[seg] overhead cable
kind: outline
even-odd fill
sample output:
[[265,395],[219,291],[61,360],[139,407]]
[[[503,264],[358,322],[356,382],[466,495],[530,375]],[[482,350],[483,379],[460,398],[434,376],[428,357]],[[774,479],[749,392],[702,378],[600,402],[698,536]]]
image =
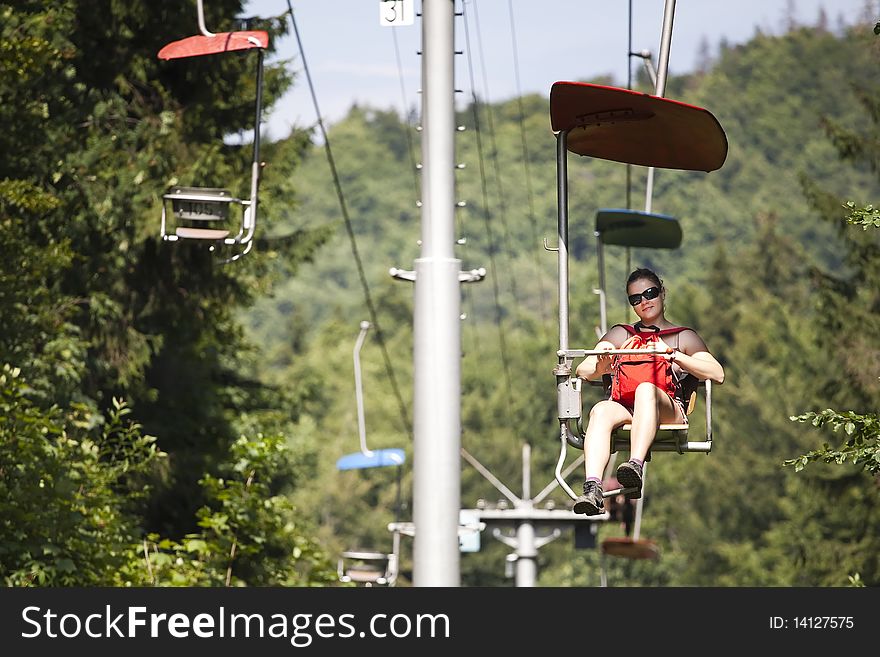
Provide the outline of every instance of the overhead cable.
[[412,436],[412,425],[409,419],[406,407],[396,380],[381,328],[365,274],[356,239],[348,211],[327,132],[321,114],[315,90],[308,66],[300,34],[290,0],[287,0],[289,12],[308,85],[317,118],[317,122],[324,142],[324,147],[351,247],[371,322],[375,328],[386,370],[393,392],[397,400],[401,419],[408,435]]
[[489,204],[478,107],[478,101],[475,90],[474,75],[466,7],[466,2],[462,5],[468,55],[467,59],[471,88],[473,113],[483,203],[484,211],[483,216],[488,242],[488,249],[497,329],[499,334],[499,345],[501,353],[501,359],[507,388],[509,395],[514,388],[507,353],[506,339],[501,308],[498,281],[498,273],[495,256],[496,244],[490,220]]

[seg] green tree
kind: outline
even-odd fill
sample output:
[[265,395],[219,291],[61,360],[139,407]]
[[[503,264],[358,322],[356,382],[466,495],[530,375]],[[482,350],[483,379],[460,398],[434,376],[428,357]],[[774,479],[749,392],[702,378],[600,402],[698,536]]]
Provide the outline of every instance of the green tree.
[[[880,217],[872,204],[861,207],[851,200],[841,205],[834,196],[805,176],[802,183],[813,205],[825,220],[839,226],[847,245],[842,272],[815,271],[814,275],[819,289],[827,340],[822,346],[830,356],[829,360],[840,364],[851,396],[845,400],[860,410],[870,408],[880,394],[880,379],[877,375],[880,364],[880,349],[873,338],[880,332],[880,251],[875,232],[868,231],[869,227],[880,227]],[[843,428],[841,440],[835,448],[827,445],[786,462],[798,471],[811,461],[851,463],[875,475],[880,471],[880,427],[876,413],[826,409],[820,412],[809,412],[790,419],[800,422],[808,422],[816,427],[831,426],[835,432]],[[877,139],[880,134],[880,96],[877,88],[853,82],[854,91],[869,121],[863,130],[828,117],[824,118],[823,125],[841,160],[866,167],[876,176],[880,173],[880,150]],[[843,396],[836,392],[828,397],[836,403]],[[840,207],[849,212],[841,218]],[[877,35],[879,22],[873,29]]]
[[119,577],[126,583],[148,583],[154,585],[197,586],[292,586],[329,584],[337,581],[337,575],[321,548],[304,534],[296,511],[287,498],[275,490],[282,473],[290,468],[289,453],[283,436],[258,436],[252,440],[242,437],[233,443],[228,460],[221,469],[222,476],[205,475],[201,480],[209,504],[198,511],[200,532],[190,533],[179,542],[151,535],[143,541],[144,563],[132,562],[133,569]]
[[0,517],[0,577],[7,586],[52,585],[109,585],[128,564],[127,551],[139,538],[139,508],[148,492],[143,483],[164,454],[157,449],[154,437],[143,435],[139,426],[126,417],[132,411],[116,399],[107,414],[98,419],[84,406],[40,408],[28,399],[29,388],[18,369],[4,364],[0,379],[0,492],[3,502]]
[[[34,577],[34,583],[103,583],[122,546],[137,533],[149,529],[173,540],[199,527],[197,513],[217,491],[198,485],[200,476],[217,475],[239,435],[284,432],[299,462],[295,468],[272,475],[288,482],[309,471],[310,438],[297,431],[298,398],[261,380],[259,352],[244,337],[239,317],[259,295],[269,293],[274,282],[309,259],[324,237],[320,231],[296,231],[280,236],[262,232],[254,254],[227,267],[202,244],[161,244],[157,238],[161,194],[173,183],[244,186],[249,177],[250,144],[228,136],[245,135],[253,120],[254,57],[231,55],[162,63],[155,57],[160,47],[197,30],[193,6],[67,0],[50,4],[29,1],[0,5],[0,116],[6,127],[0,139],[0,221],[4,229],[0,268],[0,314],[7,329],[0,341],[0,362],[8,362],[27,382],[10,403],[50,433],[65,435],[84,423],[93,442],[104,432],[117,432],[114,416],[101,411],[124,398],[138,429],[125,435],[133,448],[150,435],[169,458],[154,460],[140,471],[147,494],[134,509],[121,503],[113,461],[102,453],[86,466],[53,461],[57,481],[81,478],[83,490],[118,507],[115,534],[96,532],[93,541],[70,548],[63,558],[104,559],[99,568],[76,567],[63,577]],[[289,177],[305,141],[300,135],[266,150],[288,159],[268,168],[266,179]],[[216,30],[233,29],[241,1],[209,2],[207,21]],[[267,66],[264,96],[267,108],[291,81],[283,66]],[[0,504],[0,518],[20,504],[30,509],[35,488],[13,487]],[[267,577],[256,555],[238,582]],[[22,466],[6,443],[0,467],[6,474]],[[34,542],[51,529],[51,515],[34,516]],[[287,28],[283,18],[251,23],[278,36]],[[13,525],[4,523],[0,543],[16,546],[6,533]],[[57,444],[39,445],[34,435],[32,450],[58,450]],[[66,453],[77,449],[70,442],[59,439]],[[267,209],[281,206],[267,194]],[[285,483],[273,480],[272,495]],[[22,567],[14,582],[26,581]],[[296,526],[293,538],[306,541]]]

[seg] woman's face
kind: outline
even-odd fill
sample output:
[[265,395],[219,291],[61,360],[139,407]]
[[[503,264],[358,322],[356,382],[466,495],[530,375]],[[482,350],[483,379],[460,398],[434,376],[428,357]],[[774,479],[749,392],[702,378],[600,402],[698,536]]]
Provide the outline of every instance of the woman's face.
[[650,279],[646,278],[641,278],[632,282],[627,288],[627,294],[634,311],[643,322],[647,323],[663,315],[665,293],[660,286]]

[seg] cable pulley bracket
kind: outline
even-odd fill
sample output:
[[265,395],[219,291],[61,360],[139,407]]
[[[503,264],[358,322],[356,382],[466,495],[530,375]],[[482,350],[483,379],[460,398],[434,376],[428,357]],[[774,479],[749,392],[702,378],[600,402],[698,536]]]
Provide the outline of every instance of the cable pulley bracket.
[[[460,271],[458,275],[458,281],[461,283],[469,283],[478,282],[484,279],[486,275],[486,268],[478,268],[466,271]],[[397,268],[389,268],[389,275],[398,280],[413,282],[416,280],[416,272],[412,270],[405,270]]]
[[470,283],[482,281],[486,275],[486,268],[479,268],[466,271],[460,271],[458,275],[458,279],[460,283]]
[[416,272],[412,270],[404,270],[393,267],[389,269],[389,275],[395,279],[404,281],[415,282],[416,278]]

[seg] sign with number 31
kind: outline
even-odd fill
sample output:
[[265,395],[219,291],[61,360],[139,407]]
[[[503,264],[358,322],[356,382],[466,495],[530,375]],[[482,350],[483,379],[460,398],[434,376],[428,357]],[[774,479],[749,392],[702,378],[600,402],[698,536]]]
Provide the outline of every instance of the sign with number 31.
[[414,0],[380,0],[380,24],[383,26],[393,26],[413,25],[415,15],[414,8]]

